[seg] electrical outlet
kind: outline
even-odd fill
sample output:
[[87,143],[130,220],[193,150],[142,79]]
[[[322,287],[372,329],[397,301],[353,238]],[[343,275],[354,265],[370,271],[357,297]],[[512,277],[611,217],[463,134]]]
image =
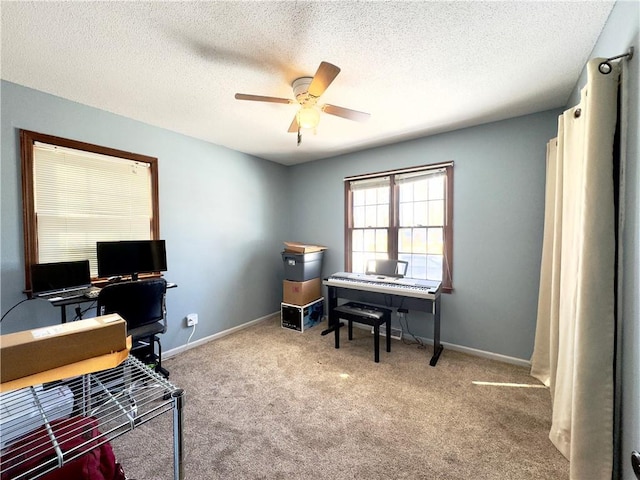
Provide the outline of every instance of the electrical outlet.
[[190,313],[192,314],[188,314],[186,318],[187,327],[194,326],[198,323],[198,314],[196,313]]

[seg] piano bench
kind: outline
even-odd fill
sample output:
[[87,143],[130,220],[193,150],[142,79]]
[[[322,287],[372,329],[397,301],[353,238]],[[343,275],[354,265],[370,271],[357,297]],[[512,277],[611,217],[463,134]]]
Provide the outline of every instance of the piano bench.
[[[391,310],[372,305],[354,302],[350,302],[334,308],[338,318],[338,323],[340,318],[344,319],[348,321],[348,336],[349,340],[353,340],[353,321],[374,327],[374,362],[379,363],[379,340],[380,326],[386,323],[386,351],[390,353],[391,345]],[[339,348],[340,328],[335,328],[335,348]]]

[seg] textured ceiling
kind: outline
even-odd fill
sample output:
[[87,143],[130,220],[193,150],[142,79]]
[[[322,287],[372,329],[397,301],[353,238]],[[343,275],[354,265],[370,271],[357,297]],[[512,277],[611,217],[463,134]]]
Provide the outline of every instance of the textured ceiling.
[[[379,2],[329,1],[241,2],[1,2],[2,79],[287,165],[564,106],[615,2],[598,0],[593,2]],[[291,81],[302,76],[312,76],[322,60],[340,66],[341,72],[319,101],[371,113],[369,122],[359,123],[323,113],[317,131],[303,131],[302,145],[296,147],[296,135],[287,132],[297,108],[293,105],[234,100],[235,92],[292,98]]]

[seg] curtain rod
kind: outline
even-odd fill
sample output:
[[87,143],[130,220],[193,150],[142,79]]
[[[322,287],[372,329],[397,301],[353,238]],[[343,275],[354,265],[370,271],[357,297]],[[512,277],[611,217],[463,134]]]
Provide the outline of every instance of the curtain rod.
[[612,70],[612,65],[608,62],[624,57],[628,57],[627,60],[632,60],[634,52],[634,48],[635,47],[631,46],[627,53],[608,58],[604,61],[600,63],[599,67],[599,71],[604,74],[609,74]]

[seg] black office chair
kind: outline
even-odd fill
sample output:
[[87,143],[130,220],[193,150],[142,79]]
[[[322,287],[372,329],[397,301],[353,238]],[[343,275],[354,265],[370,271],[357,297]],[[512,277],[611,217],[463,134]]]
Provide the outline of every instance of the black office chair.
[[367,261],[366,274],[370,274],[401,278],[405,276],[408,266],[408,262],[406,261],[390,259],[378,259]]
[[[162,349],[158,335],[166,332],[167,327],[165,302],[166,292],[166,281],[160,277],[146,280],[124,282],[111,284],[102,288],[97,299],[97,309],[98,315],[117,313],[126,321],[128,335],[132,336],[132,345],[131,354],[148,364],[154,363],[157,372],[168,378],[169,372],[162,367]],[[155,344],[158,344],[158,354],[155,353]]]

